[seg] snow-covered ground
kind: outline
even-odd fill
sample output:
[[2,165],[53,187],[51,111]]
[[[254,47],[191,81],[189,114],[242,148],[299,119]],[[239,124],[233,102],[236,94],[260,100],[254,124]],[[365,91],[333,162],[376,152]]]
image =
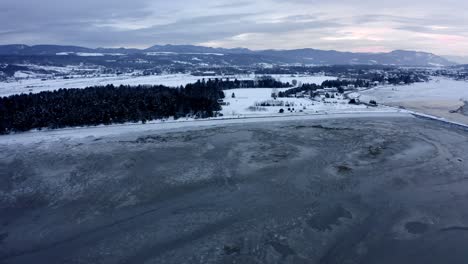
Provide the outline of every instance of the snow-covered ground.
[[355,96],[359,96],[360,100],[366,102],[372,99],[384,104],[393,106],[402,107],[418,112],[431,115],[460,123],[468,124],[468,117],[460,113],[451,113],[450,111],[456,110],[460,107],[464,105],[464,101],[468,101],[468,81],[459,81],[443,78],[437,78],[425,83],[416,83],[411,85],[401,86],[392,86],[378,87],[355,94]]
[[[224,100],[227,105],[223,106],[222,114],[227,117],[240,116],[244,117],[255,116],[266,116],[279,113],[280,109],[283,109],[284,113],[316,113],[329,111],[352,110],[367,109],[368,107],[364,105],[352,105],[348,104],[349,100],[341,98],[341,96],[337,96],[337,98],[332,98],[328,99],[324,98],[318,98],[314,100],[307,98],[277,98],[275,101],[271,96],[273,89],[269,88],[246,88],[244,89],[234,89],[225,91],[226,98]],[[270,104],[278,104],[278,106],[261,106],[261,104],[267,102]],[[280,91],[288,90],[287,88],[279,89],[277,90]]]
[[[348,100],[338,96],[335,98],[314,98],[314,100],[307,98],[277,98],[276,100],[271,97],[273,89],[269,88],[246,88],[242,89],[225,90],[225,104],[221,112],[224,116],[220,119],[259,118],[301,116],[313,114],[316,115],[332,113],[355,112],[364,111],[362,112],[395,111],[383,108],[372,108],[362,105],[352,105],[348,104]],[[54,79],[42,81],[37,79],[26,79],[15,82],[7,83],[0,83],[0,95],[8,95],[22,92],[37,92],[62,88],[84,88],[89,86],[110,84],[119,85],[143,85],[148,84],[155,85],[159,84],[174,87],[193,83],[200,79],[219,78],[225,78],[245,80],[250,80],[260,76],[252,75],[224,76],[207,76],[203,77],[186,74],[169,74],[167,75],[135,76],[126,75],[122,76],[63,79]],[[321,84],[324,80],[336,79],[335,77],[323,76],[297,75],[270,75],[279,81],[292,83],[295,79],[298,85],[305,83],[310,83]],[[188,121],[195,121],[188,119],[183,120],[171,121],[177,124]],[[160,125],[168,123],[163,121],[153,121],[152,124]],[[260,106],[266,102],[280,105],[274,106]],[[277,89],[277,92],[288,90],[289,88]],[[280,109],[283,109],[284,113],[280,113]],[[119,125],[119,130],[123,127]],[[236,95],[232,97],[233,92]]]
[[416,83],[410,85],[377,87],[372,89],[361,92],[361,100],[375,99],[380,102],[387,103],[396,102],[427,101],[450,100],[468,100],[468,82],[464,81],[459,81],[443,78],[437,78],[428,82]]
[[[79,128],[62,129],[55,131],[28,132],[23,134],[33,137],[37,134],[41,135],[45,134],[52,137],[68,135],[79,136],[95,136],[138,130],[168,129],[186,126],[196,126],[200,124],[222,124],[228,122],[238,122],[234,120],[256,120],[254,122],[261,120],[267,121],[272,119],[279,120],[287,120],[301,118],[327,116],[331,114],[337,117],[341,115],[398,112],[398,110],[386,107],[368,107],[364,105],[349,105],[347,100],[336,94],[336,98],[281,98],[273,99],[271,96],[274,89],[268,88],[246,88],[242,89],[225,90],[225,104],[221,112],[223,116],[218,118],[203,120],[184,119],[167,121],[157,120],[144,125],[132,124]],[[193,83],[202,78],[227,78],[223,76],[210,76],[202,77],[185,74],[170,74],[172,75],[132,76],[81,78],[48,80],[26,79],[17,82],[7,83],[0,83],[0,95],[7,95],[19,93],[31,89],[35,92],[65,88],[82,88],[94,85],[104,85],[109,84],[120,85],[159,84],[173,87]],[[271,75],[276,79],[287,83],[297,79],[298,85],[305,83],[321,84],[323,81],[337,78],[325,76],[307,76]],[[26,139],[17,135],[13,135],[0,137],[0,142],[11,139],[16,142]],[[229,76],[230,79],[253,79],[259,76],[251,75],[241,75],[237,76]],[[279,105],[273,106],[260,106],[266,102]],[[289,88],[276,89],[277,92],[288,90]],[[281,108],[284,112],[280,113]],[[115,128],[118,132],[114,132]]]
[[186,74],[172,74],[170,75],[161,75],[139,76],[124,75],[108,77],[77,77],[70,79],[52,79],[43,81],[43,80],[35,78],[27,79],[11,82],[0,82],[0,96],[6,96],[21,93],[28,93],[30,92],[37,93],[42,91],[55,90],[62,88],[68,89],[71,88],[83,88],[91,86],[112,84],[117,85],[140,85],[150,84],[154,85],[179,86],[195,82],[201,77],[198,77]]
[[[136,76],[128,75],[97,77],[75,77],[72,79],[62,79],[64,78],[45,80],[41,80],[41,78],[27,78],[16,81],[8,82],[0,82],[0,96],[5,96],[23,93],[37,93],[42,91],[55,90],[62,88],[68,89],[71,88],[83,88],[91,86],[112,84],[115,85],[163,85],[173,87],[184,85],[195,82],[200,79],[219,78],[226,78],[244,80],[254,79],[256,75],[221,76],[207,76],[201,77],[188,74],[168,74],[164,75]],[[295,76],[287,75],[270,75],[283,82],[288,82],[292,83],[292,80],[296,80],[300,83],[312,83],[321,84],[324,80],[336,79],[335,77],[302,75]],[[22,77],[28,77],[26,75]]]

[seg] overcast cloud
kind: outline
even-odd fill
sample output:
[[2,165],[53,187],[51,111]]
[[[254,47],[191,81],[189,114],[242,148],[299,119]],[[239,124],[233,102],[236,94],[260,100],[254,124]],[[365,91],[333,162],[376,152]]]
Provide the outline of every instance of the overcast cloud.
[[395,0],[391,1],[361,0],[330,0],[326,1],[306,0],[285,1],[281,0],[231,1],[172,0],[168,1],[140,0],[40,0],[0,0],[0,44],[57,44],[78,45],[90,47],[146,47],[156,44],[193,44],[222,47],[245,47],[253,49],[281,49],[304,48],[331,49],[346,51],[378,52],[399,49],[420,50],[440,54],[468,56],[468,16],[463,15],[468,8],[468,1],[442,0]]

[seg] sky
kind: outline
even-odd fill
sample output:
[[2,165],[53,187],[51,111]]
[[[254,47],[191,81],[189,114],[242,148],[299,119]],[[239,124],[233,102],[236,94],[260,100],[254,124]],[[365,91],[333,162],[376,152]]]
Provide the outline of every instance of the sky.
[[47,44],[76,45],[90,47],[127,47],[144,48],[157,44],[191,44],[225,48],[242,47],[253,49],[285,49],[308,48],[360,52],[383,52],[399,49],[425,51],[441,55],[468,56],[468,17],[464,14],[468,8],[468,0],[395,0],[389,1],[367,0],[258,0],[254,1],[240,0],[236,1],[226,0],[211,1],[207,0],[69,0],[0,0],[0,44]]

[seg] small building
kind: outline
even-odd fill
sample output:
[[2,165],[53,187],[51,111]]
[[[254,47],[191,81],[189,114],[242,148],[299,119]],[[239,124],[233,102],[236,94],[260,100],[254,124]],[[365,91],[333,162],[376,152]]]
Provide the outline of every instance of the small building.
[[302,91],[295,94],[296,99],[297,98],[304,98],[305,96],[305,91]]
[[326,92],[326,90],[324,89],[317,89],[316,92],[316,94],[320,95],[324,95]]
[[330,93],[334,93],[338,92],[338,88],[324,88],[324,91]]
[[219,99],[216,101],[220,104],[219,105],[224,106],[228,106],[231,104],[229,102],[225,102],[223,99]]

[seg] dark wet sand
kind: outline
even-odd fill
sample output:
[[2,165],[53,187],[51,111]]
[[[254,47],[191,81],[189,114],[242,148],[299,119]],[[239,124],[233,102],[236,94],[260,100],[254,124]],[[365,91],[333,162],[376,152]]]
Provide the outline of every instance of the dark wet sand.
[[418,263],[468,263],[468,135],[468,131],[433,121],[407,117],[384,117],[276,122],[256,124],[227,125],[189,131],[138,133],[132,135],[33,143],[22,145],[0,145],[0,263],[367,263],[371,264]]

